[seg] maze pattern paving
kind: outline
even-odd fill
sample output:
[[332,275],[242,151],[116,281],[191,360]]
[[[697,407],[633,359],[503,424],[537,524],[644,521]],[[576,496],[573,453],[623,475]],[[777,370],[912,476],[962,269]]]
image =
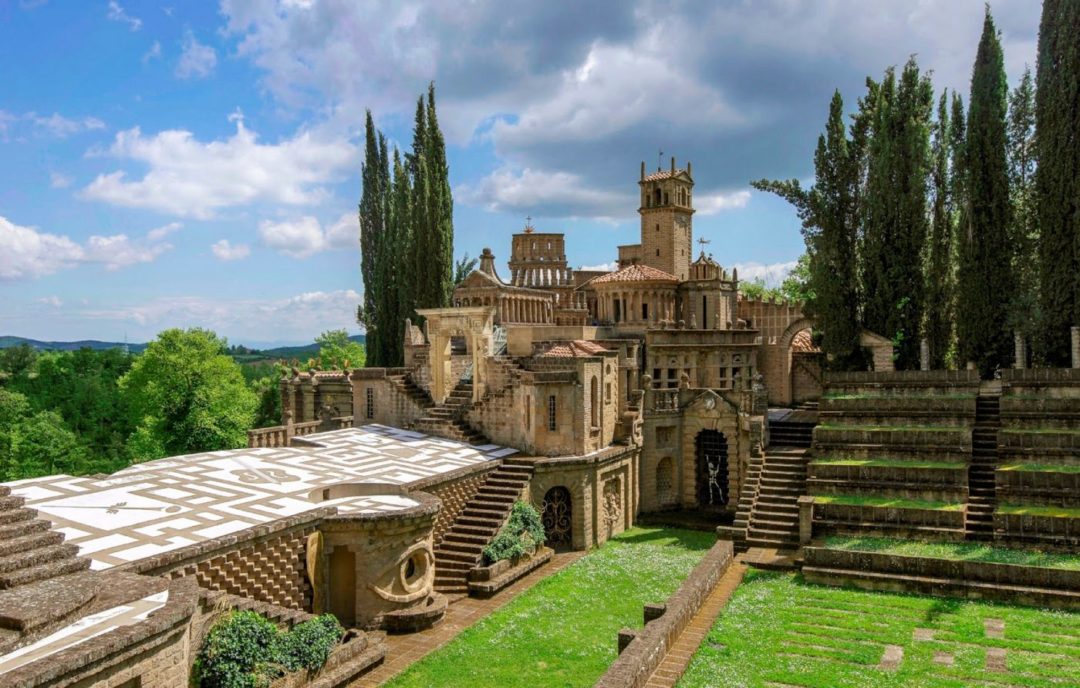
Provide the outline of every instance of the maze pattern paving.
[[756,573],[736,594],[698,651],[679,687],[754,685],[813,688],[879,685],[954,686],[958,685],[1017,686],[1048,686],[1076,685],[1080,671],[1080,614],[1003,606],[977,602],[822,588],[803,584],[771,574]]
[[515,450],[494,445],[472,446],[454,441],[376,424],[306,436],[293,447],[228,450],[172,457],[135,465],[102,479],[61,475],[6,483],[69,541],[79,546],[81,555],[91,558],[93,569],[104,569],[153,556],[324,506],[337,506],[341,512],[369,512],[392,511],[416,505],[414,499],[394,494],[345,498],[320,503],[308,498],[324,487],[342,483],[358,482],[406,486],[417,481],[514,454]]

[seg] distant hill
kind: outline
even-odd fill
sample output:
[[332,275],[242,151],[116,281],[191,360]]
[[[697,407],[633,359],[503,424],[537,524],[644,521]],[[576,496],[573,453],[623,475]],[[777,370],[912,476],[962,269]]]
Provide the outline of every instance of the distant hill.
[[[14,336],[0,336],[0,349],[26,344],[38,350],[71,351],[86,348],[101,350],[125,347],[124,343],[93,340],[82,340],[69,342],[44,341]],[[243,362],[252,362],[257,360],[296,359],[302,361],[318,355],[318,344],[313,343],[300,346],[288,346],[265,349],[247,349],[245,353],[233,356]],[[146,349],[147,343],[132,343],[127,345],[131,353],[139,353]],[[362,344],[366,344],[366,336],[361,334],[350,336],[350,340]]]

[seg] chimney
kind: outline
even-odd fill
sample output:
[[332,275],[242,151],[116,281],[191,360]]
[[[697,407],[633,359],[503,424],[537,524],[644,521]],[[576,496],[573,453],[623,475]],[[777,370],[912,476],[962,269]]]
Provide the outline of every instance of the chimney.
[[671,158],[671,174],[674,175],[675,171],[675,158],[673,155]]
[[692,166],[690,162],[688,160],[687,167],[687,171],[688,175],[692,177]]
[[642,181],[644,181],[645,175],[645,162],[643,161],[641,162],[640,179]]

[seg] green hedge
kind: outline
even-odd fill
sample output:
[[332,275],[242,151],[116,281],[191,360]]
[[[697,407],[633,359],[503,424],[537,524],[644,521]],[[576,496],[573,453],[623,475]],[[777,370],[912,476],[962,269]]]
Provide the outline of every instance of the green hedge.
[[325,664],[333,648],[339,643],[344,631],[334,616],[327,614],[296,625],[288,632],[281,632],[275,624],[253,611],[237,611],[231,613],[212,627],[199,652],[195,665],[196,683],[203,688],[263,688],[286,673],[303,669],[316,670]]
[[497,535],[484,550],[483,555],[488,564],[503,560],[511,559],[533,552],[544,543],[546,537],[541,517],[537,510],[526,502],[518,501],[513,505],[509,519]]

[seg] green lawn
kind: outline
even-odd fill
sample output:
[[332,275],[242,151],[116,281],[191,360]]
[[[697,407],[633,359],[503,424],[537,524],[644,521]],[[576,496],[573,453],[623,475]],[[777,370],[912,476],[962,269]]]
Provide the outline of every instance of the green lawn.
[[387,684],[393,688],[441,686],[510,688],[517,687],[591,686],[617,657],[617,632],[621,627],[642,627],[642,605],[667,599],[716,540],[716,534],[663,528],[635,528],[621,535],[560,572],[544,580],[464,632],[447,645],[418,662]]
[[816,458],[810,462],[810,465],[825,465],[869,467],[885,467],[907,469],[954,469],[966,468],[967,464],[961,461],[950,462],[883,458],[874,459],[868,458]]
[[819,495],[814,497],[815,501],[822,504],[832,504],[858,506],[868,506],[894,508],[920,509],[949,511],[960,511],[966,506],[962,503],[950,503],[937,501],[921,500],[865,495]]
[[1080,555],[1049,553],[1032,550],[1023,550],[992,546],[986,543],[972,542],[924,542],[891,538],[869,537],[849,537],[833,536],[825,539],[825,546],[834,549],[874,552],[898,555],[927,557],[992,563],[1011,564],[1073,570],[1080,570]]
[[[869,686],[940,688],[958,688],[969,685],[1042,687],[1075,685],[1080,672],[1080,614],[948,599],[866,592],[804,584],[797,575],[751,570],[699,649],[679,684],[680,688],[712,688],[760,686],[802,686],[818,688],[849,688]],[[902,647],[903,655],[893,670],[879,667],[888,646]],[[1004,671],[996,671],[986,665],[988,657],[1004,651]],[[986,630],[986,622],[1004,622],[1003,637],[997,638]]]

